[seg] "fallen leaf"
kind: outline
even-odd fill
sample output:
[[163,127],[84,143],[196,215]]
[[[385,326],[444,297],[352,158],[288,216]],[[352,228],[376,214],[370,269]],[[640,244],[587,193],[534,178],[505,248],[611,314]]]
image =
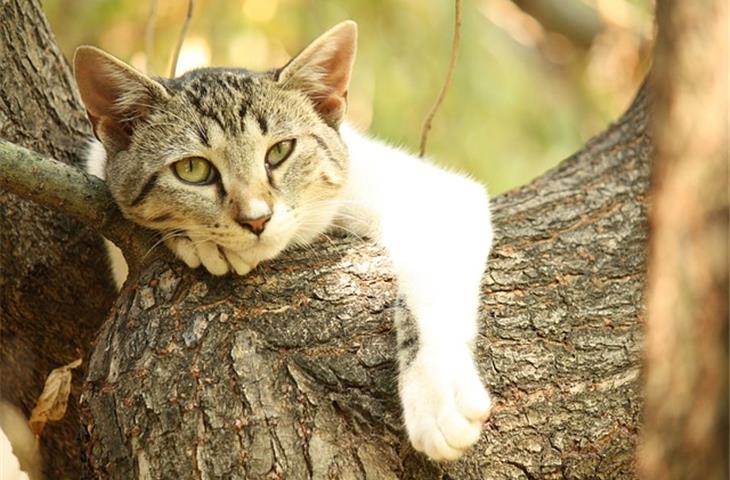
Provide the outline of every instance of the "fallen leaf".
[[29,421],[29,425],[34,434],[39,437],[47,422],[61,420],[65,414],[71,389],[72,369],[79,367],[83,361],[80,358],[66,365],[55,369],[51,371],[46,380],[43,391],[37,401],[36,405],[31,413],[31,417]]

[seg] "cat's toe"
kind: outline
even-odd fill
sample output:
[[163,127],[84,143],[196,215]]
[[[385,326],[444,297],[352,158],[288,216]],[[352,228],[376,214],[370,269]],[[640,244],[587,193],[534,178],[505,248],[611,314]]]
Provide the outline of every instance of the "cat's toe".
[[456,385],[456,405],[462,415],[473,422],[483,423],[488,419],[491,411],[492,403],[491,399],[487,391],[483,386],[476,371],[474,371],[466,375],[457,378]]
[[450,444],[446,436],[445,437],[437,425],[434,425],[435,429],[427,433],[426,437],[423,442],[423,452],[432,459],[438,461],[444,461],[455,460],[461,457],[464,452],[464,448],[460,448],[454,445]]
[[414,415],[410,415],[410,422],[407,415],[406,425],[411,443],[416,450],[422,452],[432,459],[438,461],[455,460],[462,456],[465,450],[479,438],[481,424],[477,426],[473,426],[462,420],[453,418],[449,415],[443,415],[439,418],[428,411],[421,410]]
[[203,265],[211,274],[220,276],[226,274],[228,271],[228,263],[223,256],[217,245],[211,241],[204,241],[197,243],[197,251]]
[[192,241],[187,238],[174,237],[166,240],[165,243],[170,250],[190,268],[196,268],[200,266],[201,262],[196,249]]
[[247,262],[239,255],[235,252],[228,249],[224,249],[224,254],[232,268],[237,274],[242,276],[248,274],[256,265],[251,265]]
[[450,446],[460,450],[465,450],[477,441],[481,435],[482,422],[478,420],[469,420],[453,405],[448,408],[443,409],[440,413],[438,419],[438,426],[440,431]]

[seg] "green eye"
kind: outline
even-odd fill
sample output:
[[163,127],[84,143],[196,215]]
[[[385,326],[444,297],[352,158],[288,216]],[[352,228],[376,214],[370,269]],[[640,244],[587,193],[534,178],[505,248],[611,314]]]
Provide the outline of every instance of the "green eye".
[[288,158],[294,150],[295,142],[294,138],[288,140],[284,140],[277,143],[270,147],[266,155],[266,163],[272,168],[276,167]]
[[193,184],[204,185],[210,184],[215,180],[217,175],[215,170],[209,161],[201,157],[191,157],[175,162],[172,166],[175,173],[182,181]]

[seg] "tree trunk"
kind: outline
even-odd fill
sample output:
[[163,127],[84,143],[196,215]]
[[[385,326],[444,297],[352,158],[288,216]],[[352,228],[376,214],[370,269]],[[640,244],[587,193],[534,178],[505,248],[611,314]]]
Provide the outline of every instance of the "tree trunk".
[[645,428],[640,451],[641,470],[645,478],[721,480],[728,477],[728,214],[728,5],[724,0],[693,2],[673,0],[670,7],[660,11],[659,23],[668,27],[660,32],[653,83],[656,101],[653,127],[657,140],[657,150],[652,177],[653,206],[647,324]]
[[[90,229],[57,213],[0,190],[0,286],[2,293],[0,300],[0,377],[2,381],[2,399],[18,406],[28,415],[43,387],[44,381],[51,370],[85,355],[115,295],[108,280],[98,237]],[[74,165],[90,130],[66,61],[58,49],[37,1],[17,0],[1,0],[0,5],[0,133],[2,138]],[[45,472],[48,478],[78,477],[80,470],[77,442],[79,426],[76,404],[79,388],[75,387],[65,421],[48,425],[43,436],[42,452],[46,462]]]
[[396,386],[394,314],[397,307],[394,279],[381,249],[348,238],[299,250],[261,266],[245,278],[218,278],[184,268],[171,259],[154,261],[121,295],[91,357],[82,398],[82,415],[88,433],[87,454],[93,474],[101,478],[543,478],[625,478],[633,475],[635,441],[640,409],[639,376],[646,227],[645,203],[651,147],[645,131],[647,105],[643,92],[625,116],[577,154],[533,183],[495,199],[494,212],[497,240],[483,287],[484,299],[477,356],[484,378],[499,401],[479,443],[463,461],[439,465],[428,462],[409,447],[402,428]]

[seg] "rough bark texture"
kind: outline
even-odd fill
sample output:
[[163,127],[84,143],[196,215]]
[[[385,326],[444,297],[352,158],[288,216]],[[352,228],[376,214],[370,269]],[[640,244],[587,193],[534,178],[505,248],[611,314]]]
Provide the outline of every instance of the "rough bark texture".
[[672,0],[665,9],[659,11],[660,33],[652,82],[655,94],[653,126],[658,144],[652,178],[651,256],[648,295],[645,427],[640,455],[643,477],[651,478],[719,480],[728,478],[728,216],[728,7],[724,0],[691,2]]
[[581,151],[532,184],[494,199],[497,240],[483,287],[484,298],[477,358],[484,377],[499,401],[479,443],[462,462],[434,465],[411,450],[402,430],[396,388],[395,331],[395,285],[385,255],[375,246],[349,239],[316,245],[262,266],[245,278],[216,278],[184,268],[171,259],[155,261],[123,291],[91,354],[81,405],[91,472],[101,478],[460,478],[628,478],[634,475],[634,450],[640,410],[639,375],[646,230],[645,194],[649,171],[650,142],[645,132],[647,102],[643,92],[626,115]]
[[[19,406],[28,415],[42,389],[45,378],[51,370],[86,354],[91,340],[113,300],[113,291],[108,280],[98,237],[79,223],[0,190],[0,286],[2,293],[0,300],[0,377],[2,381],[2,399]],[[36,0],[1,0],[0,8],[0,136],[4,139],[71,164],[77,163],[77,155],[90,131],[66,62],[58,49]],[[80,467],[78,454],[78,417],[76,402],[72,400],[69,413],[63,422],[49,425],[44,433],[43,450],[48,478],[77,477]]]

